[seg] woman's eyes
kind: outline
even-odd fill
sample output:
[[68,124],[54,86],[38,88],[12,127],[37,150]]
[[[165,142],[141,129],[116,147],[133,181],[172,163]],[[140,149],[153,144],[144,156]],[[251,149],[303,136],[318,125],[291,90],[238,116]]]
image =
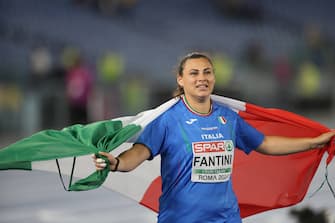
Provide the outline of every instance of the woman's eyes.
[[[212,71],[210,70],[206,70],[202,72],[207,75],[213,74],[212,73]],[[190,72],[190,75],[194,76],[199,74],[201,72],[193,71],[195,72]]]

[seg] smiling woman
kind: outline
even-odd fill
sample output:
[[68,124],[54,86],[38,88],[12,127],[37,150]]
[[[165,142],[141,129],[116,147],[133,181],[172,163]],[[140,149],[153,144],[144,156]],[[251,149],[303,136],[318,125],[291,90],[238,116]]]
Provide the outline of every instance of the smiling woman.
[[[177,78],[178,87],[175,93],[175,97],[176,96],[188,93],[185,97],[188,105],[192,108],[201,113],[209,113],[210,103],[209,97],[212,92],[214,88],[215,82],[215,78],[212,61],[211,61],[210,57],[205,54],[196,52],[186,55],[181,61],[178,69]],[[196,104],[195,101],[203,102],[203,107],[199,108],[195,108]]]

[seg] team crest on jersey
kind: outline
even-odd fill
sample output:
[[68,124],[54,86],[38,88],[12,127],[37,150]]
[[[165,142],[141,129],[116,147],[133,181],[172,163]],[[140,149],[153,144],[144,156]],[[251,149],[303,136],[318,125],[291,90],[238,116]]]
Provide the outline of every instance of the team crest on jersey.
[[219,117],[218,118],[219,122],[223,124],[226,124],[227,120],[222,116],[221,116]]

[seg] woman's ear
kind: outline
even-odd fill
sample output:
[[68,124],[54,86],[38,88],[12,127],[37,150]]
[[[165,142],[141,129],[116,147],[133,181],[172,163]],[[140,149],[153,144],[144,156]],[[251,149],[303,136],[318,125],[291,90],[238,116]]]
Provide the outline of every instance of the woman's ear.
[[181,75],[178,75],[177,78],[177,82],[179,86],[183,87],[183,79]]

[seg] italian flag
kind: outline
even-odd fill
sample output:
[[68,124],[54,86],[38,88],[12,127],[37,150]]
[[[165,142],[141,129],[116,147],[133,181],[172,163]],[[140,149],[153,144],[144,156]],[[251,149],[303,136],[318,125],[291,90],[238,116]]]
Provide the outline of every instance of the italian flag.
[[[159,208],[158,200],[161,193],[160,158],[156,157],[153,161],[146,162],[130,173],[114,173],[109,175],[109,167],[102,171],[96,171],[89,154],[96,154],[100,151],[110,152],[116,155],[129,148],[144,128],[152,121],[178,102],[179,98],[174,98],[153,109],[142,112],[137,115],[96,122],[86,125],[79,124],[67,127],[61,130],[45,130],[18,141],[0,150],[0,170],[6,170],[10,169],[60,171],[71,175],[68,191],[78,191],[94,189],[102,185],[127,196],[135,200],[139,203],[157,212]],[[268,210],[294,205],[302,201],[317,170],[324,154],[328,153],[326,165],[330,163],[335,153],[335,143],[333,141],[321,149],[317,149],[285,156],[275,156],[263,155],[256,152],[246,155],[239,150],[235,150],[234,170],[232,176],[234,189],[239,201],[242,218]],[[294,137],[311,137],[329,131],[327,127],[298,115],[284,110],[267,108],[229,98],[216,95],[211,95],[212,99],[223,106],[227,106],[236,112],[245,120],[260,131],[267,135],[276,135]],[[72,183],[72,176],[77,179],[76,183]],[[72,157],[76,157],[76,163]],[[57,165],[53,162],[57,159]]]

